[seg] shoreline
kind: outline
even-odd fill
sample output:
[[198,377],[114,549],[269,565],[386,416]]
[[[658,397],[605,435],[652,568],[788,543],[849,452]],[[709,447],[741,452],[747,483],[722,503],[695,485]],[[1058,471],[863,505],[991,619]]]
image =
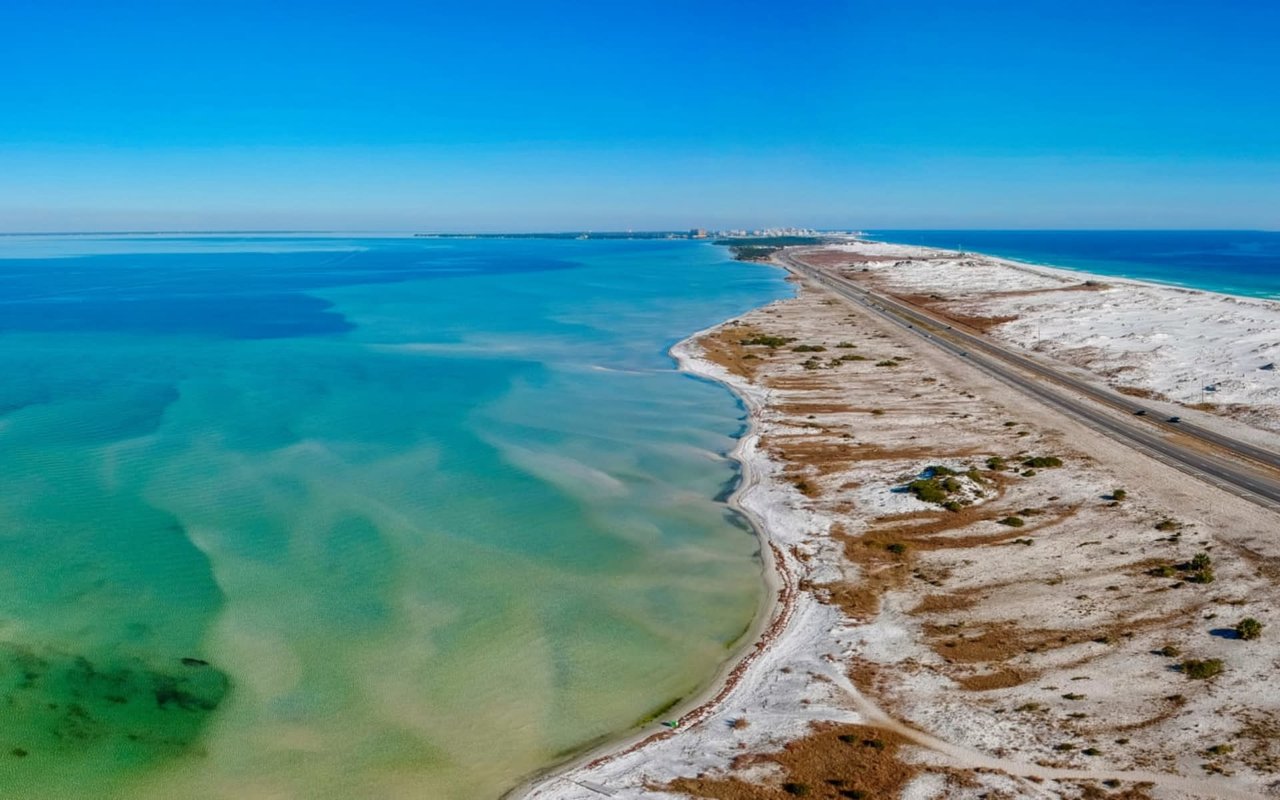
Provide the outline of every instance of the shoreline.
[[[760,436],[760,416],[766,407],[761,397],[768,393],[739,379],[692,352],[697,340],[735,321],[741,314],[689,335],[668,349],[668,354],[676,363],[677,371],[724,386],[747,410],[747,426],[727,456],[739,464],[739,480],[725,504],[746,519],[760,546],[761,578],[765,588],[757,609],[734,654],[727,659],[702,689],[672,707],[668,716],[678,721],[680,727],[648,732],[643,727],[588,748],[562,762],[544,768],[501,795],[501,800],[533,800],[557,781],[578,782],[566,776],[573,771],[601,766],[676,735],[680,730],[700,722],[720,707],[727,696],[738,686],[748,669],[783,636],[795,610],[795,576],[768,526],[764,512],[751,504],[752,491],[761,488],[761,479],[775,463],[757,449]],[[768,308],[775,300],[750,311]]]
[[[865,526],[877,513],[874,507],[834,515],[815,511],[779,474],[796,464],[758,449],[763,434],[773,438],[788,422],[786,413],[768,406],[774,391],[705,358],[699,342],[748,318],[769,320],[772,307],[799,301],[804,292],[821,296],[821,291],[804,290],[791,300],[774,301],[698,332],[675,344],[669,351],[681,371],[725,385],[748,409],[749,427],[729,455],[742,465],[742,479],[728,503],[749,520],[761,543],[761,559],[769,558],[765,576],[793,584],[802,577],[808,586],[784,598],[771,586],[772,608],[758,616],[740,652],[724,664],[706,688],[681,705],[681,729],[647,734],[643,730],[599,745],[531,777],[503,797],[544,800],[614,795],[628,798],[646,796],[675,779],[718,772],[737,755],[756,758],[804,739],[811,724],[866,724],[890,731],[927,751],[964,769],[995,770],[1006,776],[1034,781],[1144,781],[1163,790],[1254,798],[1248,787],[1198,779],[1179,771],[1144,771],[1142,762],[1105,769],[1080,768],[1073,764],[988,755],[987,748],[956,747],[956,732],[934,739],[935,726],[913,718],[893,701],[881,711],[875,696],[849,683],[836,650],[882,649],[880,622],[849,620],[845,611],[832,610],[838,620],[813,616],[814,607],[833,608],[820,598],[822,582],[846,567],[828,552],[811,549],[815,541],[829,539],[843,522]],[[736,730],[703,727],[642,757],[636,754],[718,714],[729,724],[737,689],[741,688],[753,716],[776,700],[785,714],[769,718],[768,724],[779,727],[748,743]],[[817,667],[810,675],[844,695],[816,715],[807,712],[811,687],[785,682],[766,672],[769,665],[788,673],[806,660]],[[986,262],[1040,276],[1077,283],[1093,274],[978,255]],[[1211,296],[1208,291],[1098,275],[1114,283]],[[1234,301],[1276,303],[1262,298],[1221,295]],[[951,255],[950,251],[905,245],[917,251]],[[860,629],[865,633],[857,644],[843,634]],[[816,249],[837,249],[855,244],[847,241]],[[807,516],[793,520],[777,519],[783,513]],[[1053,419],[1056,412],[1040,410],[1035,414]],[[1135,463],[1147,457],[1128,453]],[[808,426],[793,417],[790,425]],[[901,508],[880,506],[880,513]],[[914,702],[928,702],[927,692]],[[816,632],[822,640],[804,635]]]

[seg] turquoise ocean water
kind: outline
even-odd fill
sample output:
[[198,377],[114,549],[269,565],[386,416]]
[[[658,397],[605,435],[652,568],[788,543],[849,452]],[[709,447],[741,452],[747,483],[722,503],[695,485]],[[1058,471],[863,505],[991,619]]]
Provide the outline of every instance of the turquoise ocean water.
[[216,798],[490,797],[566,752],[621,731],[705,683],[747,629],[762,592],[756,541],[722,502],[736,472],[725,456],[743,425],[743,410],[724,388],[677,373],[664,351],[687,334],[790,292],[778,270],[729,261],[724,250],[692,242],[444,240],[393,237],[0,237],[0,641],[0,797]]

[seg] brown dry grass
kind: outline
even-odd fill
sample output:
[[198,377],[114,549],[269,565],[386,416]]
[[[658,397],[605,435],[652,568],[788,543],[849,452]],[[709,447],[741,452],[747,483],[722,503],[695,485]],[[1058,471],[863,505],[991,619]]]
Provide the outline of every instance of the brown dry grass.
[[890,296],[907,304],[928,310],[934,315],[957,325],[966,327],[977,332],[985,333],[1002,324],[1018,319],[1017,315],[1001,316],[982,316],[947,307],[939,298],[927,295],[911,294],[900,294],[889,292]]
[[1114,387],[1116,391],[1125,395],[1145,399],[1157,399],[1164,400],[1164,396],[1150,389],[1141,387],[1121,385]]
[[1036,672],[1008,667],[1001,667],[990,672],[980,673],[953,678],[963,690],[975,692],[1009,688],[1023,684],[1036,676]]
[[763,359],[767,357],[768,348],[760,346],[747,347],[741,341],[761,334],[757,328],[747,325],[734,325],[730,324],[717,329],[699,338],[696,343],[703,349],[705,358],[734,374],[750,380],[754,378]]
[[836,250],[809,251],[795,256],[799,260],[814,267],[831,267],[838,268],[871,263],[884,263],[902,261],[900,256],[868,255]]
[[694,797],[718,800],[775,800],[798,796],[836,800],[855,797],[876,798],[896,798],[921,769],[902,760],[899,751],[907,741],[896,734],[867,726],[825,724],[816,726],[810,735],[790,743],[781,752],[741,757],[734,762],[737,769],[760,763],[776,764],[783,777],[768,784],[748,783],[737,778],[702,775],[695,778],[681,778],[657,789],[683,793]]

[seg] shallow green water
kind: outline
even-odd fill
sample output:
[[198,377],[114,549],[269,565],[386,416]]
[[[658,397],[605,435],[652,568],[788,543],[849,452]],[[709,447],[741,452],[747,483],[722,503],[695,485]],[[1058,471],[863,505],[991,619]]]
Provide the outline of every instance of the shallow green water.
[[0,487],[0,795],[31,797],[486,797],[577,746],[619,731],[707,680],[749,623],[761,590],[755,541],[716,498],[735,474],[724,455],[742,424],[742,411],[725,389],[675,373],[665,347],[693,331],[788,292],[779,272],[729,261],[708,244],[664,242],[171,238],[0,238]]

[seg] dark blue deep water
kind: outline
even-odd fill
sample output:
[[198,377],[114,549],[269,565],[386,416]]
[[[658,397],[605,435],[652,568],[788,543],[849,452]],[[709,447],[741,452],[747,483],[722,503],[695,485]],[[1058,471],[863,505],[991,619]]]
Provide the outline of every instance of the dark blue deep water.
[[870,232],[869,237],[882,241],[970,251],[1111,276],[1158,282],[1230,294],[1275,298],[1280,297],[1280,232],[1246,231],[1111,231],[886,230]]

